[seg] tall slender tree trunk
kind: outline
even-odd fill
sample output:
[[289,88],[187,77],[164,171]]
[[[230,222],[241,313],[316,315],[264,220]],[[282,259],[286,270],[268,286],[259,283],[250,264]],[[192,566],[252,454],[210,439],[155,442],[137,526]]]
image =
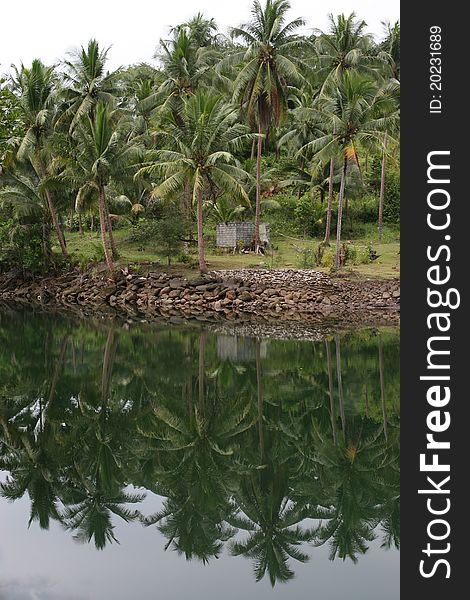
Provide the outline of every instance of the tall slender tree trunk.
[[336,334],[335,340],[336,352],[336,366],[337,370],[338,392],[340,412],[343,434],[344,438],[346,435],[346,421],[344,405],[343,390],[342,378],[341,359],[341,342],[339,334]]
[[388,441],[388,436],[387,417],[385,397],[384,373],[383,356],[383,349],[382,340],[379,340],[379,368],[380,386],[381,400],[383,423],[383,427],[385,440]]
[[108,232],[112,254],[113,259],[116,260],[119,258],[119,255],[113,234],[112,223],[107,202],[104,196],[104,208],[106,220],[106,228]]
[[388,135],[386,131],[384,138],[383,147],[383,152],[381,170],[380,194],[379,203],[378,229],[379,242],[382,240],[383,226],[383,209],[384,201],[385,181],[386,159],[386,154],[388,142]]
[[100,223],[100,227],[101,239],[106,261],[109,270],[111,275],[115,274],[114,273],[114,267],[108,245],[106,233],[106,223],[107,225],[105,206],[106,201],[104,188],[101,187],[99,193],[99,203]]
[[207,336],[207,331],[201,331],[199,338],[199,344],[198,367],[198,407],[202,415],[206,414],[205,413],[205,356]]
[[256,367],[257,389],[258,418],[258,426],[259,446],[261,462],[264,462],[264,457],[265,453],[264,442],[263,417],[264,409],[264,402],[262,380],[261,360],[260,343],[260,339],[255,339],[255,353]]
[[255,219],[255,233],[254,237],[255,253],[259,254],[260,248],[260,218],[261,186],[261,166],[262,144],[262,131],[261,124],[259,124],[258,131],[259,135],[257,145],[257,153],[256,176],[256,196]]
[[203,205],[202,190],[200,189],[197,195],[197,222],[198,244],[199,263],[200,273],[207,273],[208,269],[205,260],[204,240],[203,235]]
[[68,229],[71,233],[73,230],[73,222],[74,212],[73,208],[71,208],[69,214],[69,225]]
[[82,237],[84,234],[82,218],[82,215],[80,211],[78,211],[78,221],[79,233]]
[[68,258],[69,256],[64,235],[60,225],[57,213],[53,204],[50,192],[46,189],[45,191],[48,207],[57,236],[61,249],[62,253],[65,258]]
[[46,406],[44,412],[48,411],[50,406],[53,401],[55,395],[57,384],[59,380],[60,373],[63,367],[69,334],[65,334],[62,339],[60,351],[58,359],[55,365],[54,371],[49,390],[48,398]]
[[[49,190],[46,187],[45,193],[48,207],[57,236],[61,249],[62,253],[65,258],[68,258],[69,256],[64,235],[60,225],[57,213],[53,204],[52,198]],[[37,156],[39,167],[41,177],[44,178],[46,174],[46,168],[41,156],[37,151]]]
[[114,329],[111,328],[108,333],[103,356],[102,374],[101,381],[101,398],[103,403],[107,405],[110,395],[111,382],[117,347],[117,340]]
[[328,381],[329,390],[330,408],[330,417],[332,429],[333,439],[335,446],[337,443],[336,420],[334,402],[333,379],[331,352],[330,347],[330,342],[327,340],[325,340],[326,352],[327,359]]
[[330,161],[329,181],[328,188],[328,201],[327,210],[326,223],[325,236],[323,244],[327,246],[330,246],[331,225],[332,208],[333,198],[334,161],[334,158],[331,158]]
[[335,265],[337,268],[340,267],[341,235],[343,205],[344,192],[348,164],[348,160],[345,155],[344,159],[341,178],[340,190],[338,202],[338,212],[337,227],[336,244]]

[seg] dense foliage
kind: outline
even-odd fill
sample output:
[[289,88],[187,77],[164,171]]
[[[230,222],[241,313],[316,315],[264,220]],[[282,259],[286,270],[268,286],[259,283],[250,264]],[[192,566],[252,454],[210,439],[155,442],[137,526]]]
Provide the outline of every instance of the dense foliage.
[[[104,256],[111,271],[119,253],[112,229],[125,218],[132,222],[148,220],[155,202],[164,203],[182,222],[181,240],[197,239],[200,270],[205,272],[204,238],[217,221],[241,219],[255,219],[252,251],[261,252],[259,229],[261,217],[276,220],[275,209],[281,204],[286,223],[329,244],[331,229],[337,232],[336,267],[345,262],[341,252],[341,228],[377,219],[381,238],[383,220],[397,224],[399,208],[398,177],[400,25],[390,26],[378,44],[355,15],[331,17],[329,30],[308,35],[299,35],[304,19],[287,20],[288,0],[255,0],[249,21],[223,35],[212,20],[199,14],[189,21],[171,28],[168,39],[160,40],[156,55],[157,63],[133,65],[110,73],[106,67],[108,51],[93,40],[53,68],[36,59],[31,66],[19,65],[8,80],[0,83],[0,220],[22,224],[33,221],[52,230],[65,260],[70,258],[63,229],[66,223],[82,232],[92,217],[98,217]],[[43,266],[51,265],[51,256],[43,253]]]

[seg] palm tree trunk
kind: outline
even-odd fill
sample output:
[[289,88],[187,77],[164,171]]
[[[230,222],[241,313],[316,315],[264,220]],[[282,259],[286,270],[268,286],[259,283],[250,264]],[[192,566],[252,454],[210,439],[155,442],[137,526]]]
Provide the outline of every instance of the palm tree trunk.
[[261,135],[262,133],[261,124],[259,124],[258,132],[259,134],[257,146],[257,153],[256,176],[256,197],[255,220],[255,233],[254,237],[255,253],[259,254],[260,244],[260,212],[261,190],[261,166],[262,144],[262,139]]
[[339,403],[341,420],[342,424],[343,435],[345,438],[346,432],[346,421],[344,405],[343,390],[342,380],[341,357],[341,342],[339,334],[336,334],[335,338],[336,354],[336,363],[337,371],[338,389]]
[[104,196],[104,208],[106,220],[106,228],[108,232],[112,254],[113,259],[116,260],[120,257],[119,256],[114,238],[112,227],[112,223],[107,202]]
[[106,343],[103,356],[102,374],[101,381],[101,395],[102,403],[106,406],[110,394],[111,380],[114,364],[117,346],[117,339],[115,335],[114,329],[111,328],[108,332]]
[[197,221],[198,243],[199,264],[200,272],[203,273],[207,273],[208,269],[205,260],[204,242],[203,233],[203,207],[202,190],[200,189],[197,196]]
[[326,350],[327,361],[328,379],[329,388],[330,410],[330,417],[332,429],[333,436],[333,440],[335,445],[337,444],[336,419],[335,413],[334,402],[333,382],[332,363],[330,346],[330,342],[326,340],[325,342]]
[[106,261],[109,270],[112,276],[114,272],[114,267],[112,259],[109,250],[107,241],[106,230],[106,220],[105,203],[106,201],[104,188],[100,188],[99,195],[99,203],[100,225],[101,239]]
[[204,417],[205,411],[205,357],[207,336],[207,332],[203,330],[200,334],[199,339],[198,371],[198,407],[200,412]]
[[73,220],[74,212],[73,208],[71,208],[69,214],[69,224],[68,228],[66,227],[66,231],[68,229],[69,232],[72,232],[73,230]]
[[69,335],[70,334],[65,334],[62,339],[60,351],[58,359],[55,365],[54,371],[49,390],[48,398],[45,410],[48,410],[54,398],[56,390],[57,384],[59,380],[60,373],[62,369],[65,357]]
[[80,236],[83,236],[84,234],[82,219],[82,216],[80,211],[78,211],[78,220],[79,232]]
[[382,342],[383,341],[379,340],[379,368],[380,386],[381,400],[383,423],[383,427],[385,440],[388,441],[387,416],[385,398],[384,374],[383,355],[383,349]]
[[379,204],[378,229],[379,242],[382,240],[383,226],[383,206],[384,202],[385,180],[386,158],[386,153],[388,142],[388,136],[386,131],[384,138],[381,171],[380,195]]
[[263,418],[264,399],[263,394],[262,378],[261,363],[260,340],[256,338],[255,343],[256,374],[257,380],[257,393],[258,415],[258,426],[259,446],[261,462],[264,462],[264,456],[265,452],[264,443]]
[[[60,225],[58,218],[57,213],[53,204],[52,198],[49,190],[46,187],[45,193],[48,207],[61,249],[62,253],[65,258],[69,257],[68,251],[66,247],[66,243],[65,238]],[[38,153],[38,162],[40,173],[42,178],[44,178],[46,174],[46,168],[43,161],[41,156]]]
[[339,197],[338,202],[338,213],[337,226],[336,247],[335,264],[336,268],[340,268],[341,235],[342,219],[343,203],[345,184],[347,171],[348,161],[347,157],[345,155],[344,159],[341,180]]
[[328,185],[328,200],[326,221],[326,225],[325,236],[323,244],[327,246],[331,245],[330,244],[331,224],[332,205],[333,199],[333,190],[334,168],[334,158],[331,158],[330,161],[329,184]]
[[69,256],[68,250],[67,250],[65,238],[58,219],[57,213],[53,204],[50,192],[46,188],[45,192],[48,206],[49,210],[57,236],[61,249],[62,253],[65,258],[68,258]]

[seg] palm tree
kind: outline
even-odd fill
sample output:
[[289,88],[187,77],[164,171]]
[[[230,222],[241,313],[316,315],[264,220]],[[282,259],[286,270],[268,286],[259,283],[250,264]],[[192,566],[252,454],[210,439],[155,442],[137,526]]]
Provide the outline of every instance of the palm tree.
[[10,210],[17,225],[10,230],[10,238],[14,238],[15,234],[24,228],[28,229],[38,221],[43,224],[43,255],[45,263],[49,263],[51,254],[49,240],[47,220],[48,209],[40,192],[41,182],[33,168],[25,168],[25,166],[21,169],[19,165],[14,165],[14,170],[3,171],[2,184],[0,188],[0,208]]
[[[347,18],[342,14],[336,17],[329,15],[330,26],[328,32],[319,31],[315,43],[318,58],[319,68],[317,75],[323,82],[321,90],[322,94],[326,93],[331,86],[340,81],[345,72],[352,70],[365,73],[373,79],[378,75],[375,66],[376,58],[373,57],[373,39],[371,35],[365,33],[366,23],[362,20],[357,20],[355,14],[351,13]],[[329,161],[330,169],[329,178],[328,201],[324,245],[330,246],[331,223],[334,186],[335,160],[332,156]]]
[[74,132],[74,137],[77,143],[77,156],[68,170],[71,180],[80,185],[77,197],[77,203],[81,202],[84,196],[97,195],[98,199],[100,219],[101,239],[106,260],[109,270],[113,273],[113,263],[108,244],[108,237],[114,259],[118,256],[112,232],[112,226],[107,202],[106,189],[112,176],[119,178],[138,160],[140,150],[137,145],[129,141],[128,135],[131,125],[125,114],[118,110],[111,111],[106,104],[99,102],[96,107],[94,120],[89,116],[84,117],[77,126]]
[[162,138],[171,149],[156,151],[153,162],[139,170],[138,175],[157,174],[163,176],[163,181],[153,188],[151,196],[172,198],[179,193],[184,193],[187,186],[191,189],[193,204],[197,206],[197,220],[199,265],[201,273],[206,273],[208,269],[205,260],[203,229],[203,200],[210,194],[227,192],[249,204],[249,198],[242,184],[247,177],[246,172],[238,166],[232,152],[243,147],[244,142],[253,138],[253,134],[249,134],[246,127],[237,122],[236,108],[226,104],[221,99],[202,92],[198,92],[194,95],[186,98],[181,116],[185,127],[180,127],[171,114],[161,134]]
[[356,71],[367,75],[372,79],[377,78],[377,59],[373,53],[374,45],[372,35],[365,32],[367,25],[365,21],[357,19],[354,12],[347,16],[340,14],[335,18],[333,14],[328,15],[330,27],[327,32],[318,31],[315,45],[320,69],[318,75],[323,78],[323,90],[327,89],[330,84],[335,85],[347,71]]
[[204,17],[203,13],[199,12],[196,15],[176,28],[177,29],[185,28],[189,30],[191,36],[199,48],[211,46],[214,42],[215,35],[217,31],[217,24],[213,18],[208,19]]
[[382,42],[381,46],[385,54],[382,57],[388,65],[389,69],[389,76],[393,79],[400,80],[400,24],[397,20],[392,26],[390,23],[385,23],[386,33],[386,39]]
[[95,39],[91,39],[86,49],[82,47],[71,56],[72,60],[64,60],[65,72],[63,76],[65,86],[62,91],[63,101],[63,113],[61,117],[70,121],[69,132],[72,133],[79,123],[83,116],[90,116],[93,122],[97,105],[100,101],[114,106],[118,89],[116,85],[116,74],[105,71],[105,67],[109,48],[101,50],[98,43]]
[[63,255],[68,258],[68,253],[65,240],[51,194],[46,181],[48,174],[48,164],[51,160],[50,148],[48,144],[51,132],[51,126],[54,115],[55,101],[53,93],[55,76],[53,67],[46,67],[40,60],[34,59],[31,68],[26,68],[23,64],[19,70],[15,68],[15,76],[13,80],[13,87],[20,95],[19,104],[21,108],[25,128],[25,132],[17,152],[17,158],[20,162],[29,161],[36,172],[38,178],[42,183],[40,193],[45,195],[47,205]]
[[304,24],[304,19],[298,18],[286,23],[286,14],[290,8],[288,0],[267,0],[263,8],[259,0],[255,0],[252,9],[252,20],[248,23],[231,30],[231,34],[234,39],[240,39],[248,46],[244,51],[235,53],[230,58],[231,62],[244,62],[235,82],[234,96],[247,120],[256,123],[259,135],[257,149],[255,230],[254,241],[255,251],[259,253],[260,243],[261,161],[263,137],[268,135],[270,129],[279,125],[287,104],[287,96],[288,86],[301,82],[303,78],[299,68],[300,61],[295,51],[308,44],[306,40],[293,33]]
[[163,68],[164,81],[150,94],[139,103],[139,110],[144,111],[152,111],[158,107],[164,110],[170,109],[176,122],[181,127],[184,123],[181,116],[184,100],[195,93],[199,87],[202,80],[209,75],[218,54],[207,42],[207,37],[212,29],[212,24],[203,19],[199,21],[197,17],[186,24],[179,25],[171,30],[173,37],[169,40],[160,40],[160,49],[156,56],[162,64]]
[[[379,208],[378,223],[378,231],[379,243],[382,239],[383,227],[383,212],[385,193],[385,184],[386,168],[388,153],[388,147],[390,134],[396,131],[398,123],[393,122],[394,130],[390,132],[387,127],[383,136],[382,149],[381,176],[380,183]],[[389,115],[398,115],[399,107],[399,85],[398,80],[391,79],[382,87],[381,92],[383,95],[383,101],[377,104],[377,112],[378,116],[385,111]]]
[[369,78],[353,71],[346,71],[333,89],[326,95],[322,96],[316,109],[324,118],[326,133],[322,136],[304,146],[300,152],[313,152],[318,159],[323,160],[340,157],[342,161],[341,179],[338,203],[338,215],[335,260],[335,266],[340,267],[341,234],[343,203],[348,166],[350,161],[358,162],[358,143],[368,148],[381,143],[384,129],[392,127],[398,117],[397,112],[384,116],[385,96]]

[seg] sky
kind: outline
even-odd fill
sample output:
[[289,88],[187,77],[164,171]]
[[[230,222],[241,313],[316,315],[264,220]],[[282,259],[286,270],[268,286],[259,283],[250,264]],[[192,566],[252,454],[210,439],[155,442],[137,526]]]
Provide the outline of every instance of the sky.
[[[183,22],[199,11],[207,17],[215,18],[220,30],[225,32],[228,27],[238,25],[249,20],[252,0],[133,0],[81,0],[78,4],[61,0],[0,0],[0,73],[8,73],[11,64],[30,64],[33,58],[41,58],[44,63],[53,64],[65,56],[67,52],[86,44],[89,39],[95,37],[103,47],[112,46],[108,55],[110,69],[141,62],[151,62],[159,39],[166,37],[170,26]],[[307,20],[306,33],[314,28],[327,29],[327,15],[354,12],[367,22],[369,32],[381,37],[383,32],[381,21],[394,22],[399,19],[399,0],[380,2],[369,0],[329,0],[323,3],[312,0],[291,0],[290,18],[301,16]]]

